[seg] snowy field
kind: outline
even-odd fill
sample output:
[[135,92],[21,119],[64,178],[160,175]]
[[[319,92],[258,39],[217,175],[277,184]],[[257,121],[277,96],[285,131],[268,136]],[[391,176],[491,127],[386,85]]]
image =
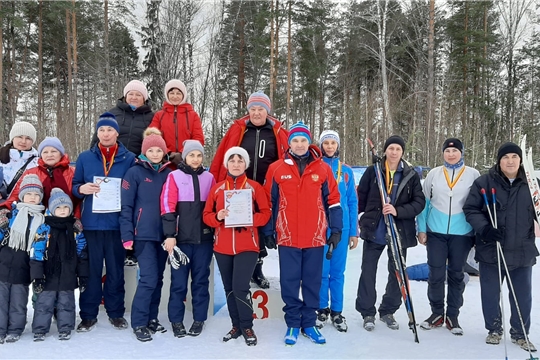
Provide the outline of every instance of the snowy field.
[[[497,346],[484,344],[486,334],[481,310],[479,281],[477,277],[472,277],[466,288],[464,305],[459,319],[465,336],[454,336],[445,327],[426,331],[419,329],[420,344],[414,343],[412,333],[407,326],[407,315],[402,306],[395,315],[401,328],[394,332],[377,319],[375,331],[369,333],[363,329],[361,315],[354,310],[357,285],[360,273],[361,241],[359,247],[350,252],[346,277],[345,307],[344,311],[349,327],[348,333],[340,333],[329,324],[321,330],[327,339],[327,345],[315,345],[302,336],[294,347],[286,347],[283,342],[286,326],[282,318],[255,320],[254,329],[258,337],[258,346],[247,347],[242,338],[225,343],[221,342],[222,336],[229,331],[231,326],[226,307],[222,308],[215,316],[209,319],[203,332],[199,337],[174,338],[165,313],[160,315],[161,322],[170,330],[166,333],[154,335],[154,340],[144,344],[136,340],[130,329],[121,331],[112,328],[104,312],[100,313],[97,327],[89,333],[73,333],[71,340],[62,342],[57,339],[56,323],[53,323],[51,331],[44,342],[36,343],[32,341],[31,327],[32,311],[29,305],[28,323],[25,331],[18,343],[0,345],[0,359],[189,359],[336,359],[340,358],[361,359],[504,359],[504,343]],[[540,343],[540,303],[535,302],[540,299],[539,266],[535,266],[533,272],[533,307],[530,339],[538,347]],[[412,281],[411,288],[418,324],[431,314],[426,294],[428,283]],[[273,283],[278,281],[278,269],[277,252],[272,249],[263,269]],[[412,265],[426,261],[425,247],[419,245],[409,252],[408,264]],[[384,252],[379,265],[378,282],[379,302],[384,290],[386,278],[386,257]],[[528,353],[510,342],[508,336],[508,359],[528,359]],[[187,329],[191,324],[191,314],[187,312],[185,322]],[[510,312],[506,297],[506,315]],[[125,319],[131,319],[128,312]]]

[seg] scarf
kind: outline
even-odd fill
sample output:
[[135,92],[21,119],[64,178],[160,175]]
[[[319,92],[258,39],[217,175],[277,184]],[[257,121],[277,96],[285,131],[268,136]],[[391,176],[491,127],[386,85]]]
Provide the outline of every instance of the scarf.
[[137,157],[142,161],[144,161],[151,165],[154,170],[157,171],[161,168],[162,164],[161,162],[156,164],[149,160],[144,154],[141,154]]
[[74,235],[74,226],[75,218],[71,215],[65,218],[50,216],[45,217],[45,223],[50,226],[50,232],[49,243],[47,247],[48,259],[46,267],[46,277],[50,277],[55,274],[59,274],[61,270],[62,264],[68,262],[77,256],[77,250]]
[[[44,223],[44,217],[43,212],[45,208],[43,205],[37,205],[22,203],[23,202],[17,204],[18,213],[12,224],[10,231],[10,236],[8,244],[9,247],[15,250],[23,250],[29,252],[39,226]],[[29,229],[28,225],[29,216],[33,216]],[[27,228],[29,231],[28,239],[26,236]]]
[[444,166],[448,169],[450,170],[457,169],[463,166],[464,164],[464,162],[463,155],[460,160],[455,164],[450,164],[445,161],[444,162]]
[[51,191],[55,187],[62,189],[68,196],[72,197],[71,190],[68,185],[64,176],[65,166],[50,167],[46,166],[45,168],[39,168],[47,174],[42,182],[43,186],[43,192],[44,194],[42,203],[47,206],[50,196]]

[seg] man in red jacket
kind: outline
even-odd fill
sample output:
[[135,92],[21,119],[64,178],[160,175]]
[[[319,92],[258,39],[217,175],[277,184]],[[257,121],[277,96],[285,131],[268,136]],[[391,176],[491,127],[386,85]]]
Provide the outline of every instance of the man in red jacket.
[[[331,168],[323,162],[321,152],[317,146],[311,144],[311,134],[307,126],[300,122],[291,127],[289,135],[290,148],[283,159],[271,164],[267,174],[265,188],[270,197],[273,216],[270,225],[264,226],[265,240],[267,248],[275,248],[277,242],[279,255],[281,295],[284,302],[285,320],[288,327],[284,342],[290,346],[296,343],[300,330],[315,343],[321,344],[327,342],[315,325],[317,316],[316,311],[319,306],[319,292],[321,288],[324,245],[328,243],[331,248],[336,248],[341,236],[343,225],[343,218],[338,187]],[[274,232],[276,236],[276,242],[269,235]],[[332,233],[327,240],[327,228]],[[298,295],[301,290],[302,298]]]
[[[224,156],[227,150],[234,146],[240,146],[247,151],[252,165],[246,169],[246,174],[249,179],[254,180],[263,186],[268,167],[275,161],[283,158],[288,146],[288,131],[281,127],[280,121],[269,115],[271,111],[271,102],[267,95],[261,92],[256,92],[250,96],[247,105],[249,114],[239,119],[235,120],[223,138],[219,145],[209,170],[214,176],[217,182],[224,180],[227,174],[227,169],[223,166]],[[269,282],[262,272],[263,258],[268,254],[261,240],[259,258],[251,280],[261,288],[269,288]]]

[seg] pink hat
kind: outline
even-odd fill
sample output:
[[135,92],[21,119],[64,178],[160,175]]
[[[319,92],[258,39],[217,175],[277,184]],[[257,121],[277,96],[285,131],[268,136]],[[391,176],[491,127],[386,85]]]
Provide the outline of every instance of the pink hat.
[[125,98],[129,92],[132,91],[137,91],[141,93],[142,94],[145,101],[148,99],[148,92],[146,87],[144,83],[138,80],[132,80],[124,87],[123,94]]
[[167,151],[167,147],[159,129],[151,127],[146,129],[143,135],[144,139],[142,143],[141,152],[144,156],[150,147],[159,147],[166,155]]
[[165,85],[164,92],[165,98],[168,103],[168,94],[172,89],[176,88],[181,91],[184,97],[180,104],[182,104],[186,103],[187,99],[187,89],[185,85],[182,81],[176,79],[172,79]]

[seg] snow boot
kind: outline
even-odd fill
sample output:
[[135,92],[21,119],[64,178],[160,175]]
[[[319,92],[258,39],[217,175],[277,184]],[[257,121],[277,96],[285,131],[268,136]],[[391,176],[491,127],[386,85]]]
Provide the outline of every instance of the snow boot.
[[447,316],[446,319],[446,327],[450,330],[452,334],[459,336],[463,335],[463,330],[461,327],[458,322],[458,318],[456,317],[451,317]]
[[122,330],[127,329],[128,325],[128,324],[125,318],[121,317],[117,317],[119,318],[109,318],[109,322],[113,325],[114,328],[118,330]]
[[188,333],[189,336],[196,336],[200,335],[203,329],[204,325],[204,321],[194,321]]
[[95,327],[97,323],[97,319],[83,319],[79,324],[77,327],[76,331],[79,332],[88,332],[95,328]]
[[330,309],[328,308],[323,308],[325,309],[321,309],[317,310],[317,314],[316,325],[319,329],[323,328],[325,324],[329,318],[330,313]]
[[302,328],[302,334],[306,337],[307,337],[313,342],[317,344],[323,344],[327,343],[325,338],[315,326],[314,327]]
[[330,316],[332,323],[336,329],[340,332],[347,332],[348,328],[344,316],[342,316],[341,312],[331,312]]
[[69,340],[71,337],[71,331],[67,330],[69,331],[63,331],[58,334],[58,340],[65,341],[65,340]]
[[156,332],[163,333],[167,332],[167,330],[163,325],[159,323],[158,319],[152,319],[154,320],[150,320],[147,326],[148,330],[153,334],[158,333]]
[[183,322],[179,322],[175,323],[172,323],[173,335],[178,338],[181,338],[186,336],[187,334],[186,330],[184,326]]
[[136,327],[133,331],[137,339],[138,340],[142,342],[147,342],[152,340],[151,331],[145,326],[138,326],[140,327]]
[[494,331],[490,331],[487,336],[486,339],[486,344],[489,344],[496,345],[500,344],[502,336],[503,335],[498,332]]
[[13,343],[17,342],[20,338],[20,335],[16,334],[8,334],[5,339],[5,342],[8,343]]
[[375,326],[375,317],[373,316],[365,316],[364,319],[363,326],[365,330],[370,331],[374,330]]
[[34,342],[40,342],[45,340],[45,338],[46,334],[44,333],[35,333],[33,339]]
[[444,314],[431,314],[431,316],[425,320],[420,324],[420,327],[425,330],[429,330],[436,327],[440,327],[443,325],[444,321]]
[[242,331],[238,328],[233,326],[233,328],[224,336],[222,340],[223,342],[227,342],[233,339],[236,339],[242,335]]
[[288,345],[293,345],[297,342],[300,330],[300,328],[295,328],[289,327],[284,338],[285,344]]
[[511,338],[512,343],[516,344],[526,351],[536,352],[537,350],[533,344],[529,341],[529,342],[524,338],[514,339],[516,338]]
[[397,330],[399,329],[399,325],[392,314],[388,314],[380,316],[380,320],[386,324],[388,328],[392,329],[393,330]]
[[262,289],[267,289],[271,286],[268,280],[264,275],[262,271],[263,260],[261,257],[257,262],[254,270],[253,273],[251,281],[255,283],[256,285]]
[[242,329],[242,334],[244,338],[247,345],[249,346],[253,346],[257,345],[257,338],[252,328],[247,328],[249,329]]

